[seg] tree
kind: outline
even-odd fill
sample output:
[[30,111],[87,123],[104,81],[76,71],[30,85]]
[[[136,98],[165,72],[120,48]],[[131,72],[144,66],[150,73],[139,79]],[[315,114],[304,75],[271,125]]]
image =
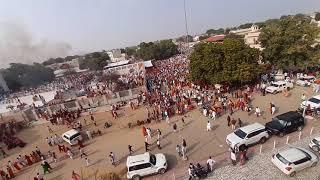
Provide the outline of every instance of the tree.
[[257,60],[258,62],[259,53],[257,49],[250,48],[250,47],[244,44],[244,42],[237,39],[226,38],[223,43],[202,43],[195,47],[195,49],[189,58],[190,60],[190,79],[194,82],[200,82],[212,84],[221,83],[229,83],[233,85],[249,82],[256,79],[260,73],[260,69]]
[[169,58],[178,53],[178,50],[177,45],[176,45],[171,41],[173,40],[161,40],[161,41],[153,43],[153,42],[146,43],[144,42],[140,43],[139,47],[136,52],[136,57],[140,58],[144,60],[148,60],[153,59],[160,60]]
[[45,61],[41,64],[45,66],[51,65],[57,63],[61,63],[65,62],[64,58],[59,57],[57,58],[51,58],[46,61]]
[[127,56],[134,56],[136,53],[137,47],[133,46],[135,47],[126,47],[124,51]]
[[95,53],[86,54],[84,59],[80,60],[79,63],[79,68],[82,69],[89,69],[95,71],[99,70],[103,70],[103,68],[107,65],[107,61],[111,59],[110,58],[107,53],[99,52],[93,52]]
[[222,28],[218,28],[220,29],[210,29],[206,31],[206,34],[211,35],[224,34],[225,32],[226,31]]
[[308,16],[299,14],[294,16],[283,16],[279,19],[275,20],[270,20],[266,21],[266,27],[262,29],[259,39],[263,48],[265,48],[263,51],[263,55],[264,61],[269,62],[277,68],[286,69],[291,69],[302,68],[309,64],[311,61],[313,53],[312,52],[313,46],[316,38],[320,32],[318,27],[315,25],[310,23],[312,19]]
[[55,77],[52,69],[44,67],[44,66],[38,63],[34,63],[33,65],[29,65],[17,63],[11,63],[9,68],[5,69],[3,72],[4,79],[6,80],[7,84],[12,91],[20,90],[22,88],[26,88],[35,87],[41,85],[41,84],[51,82],[54,78]]
[[244,23],[246,24],[242,24],[238,26],[238,29],[245,29],[249,28],[254,24],[252,23]]
[[317,12],[315,15],[315,19],[316,21],[320,21],[320,12]]

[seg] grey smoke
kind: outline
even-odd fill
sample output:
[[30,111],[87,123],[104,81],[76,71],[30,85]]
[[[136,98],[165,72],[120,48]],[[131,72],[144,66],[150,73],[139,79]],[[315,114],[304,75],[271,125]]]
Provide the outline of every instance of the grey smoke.
[[68,56],[72,48],[68,43],[60,42],[50,42],[45,39],[39,39],[30,32],[24,25],[20,23],[4,22],[0,22],[0,67],[7,67],[11,63],[26,63],[41,62],[51,58]]

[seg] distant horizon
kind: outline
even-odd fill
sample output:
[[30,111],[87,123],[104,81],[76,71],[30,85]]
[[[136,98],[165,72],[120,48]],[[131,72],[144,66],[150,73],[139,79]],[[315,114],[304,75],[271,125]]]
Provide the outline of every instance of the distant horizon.
[[[2,5],[0,9],[0,62],[3,67],[7,67],[9,63],[16,62],[28,63],[37,62],[42,62],[50,58],[63,57],[70,55],[83,55],[91,52],[135,46],[142,42],[151,42],[164,39],[173,39],[185,35],[185,26],[183,6],[183,0],[172,1],[168,0],[141,0],[137,1],[125,0],[112,0],[98,1],[93,3],[83,0],[72,0],[68,1],[54,0],[37,0],[33,3],[15,0],[8,1],[0,0]],[[304,14],[310,14],[320,10],[320,0],[284,0],[280,1],[276,0],[263,1],[251,0],[236,1],[228,0],[215,2],[208,0],[196,1],[186,0],[186,7],[189,31],[190,35],[204,34],[206,30],[239,26],[240,24],[260,22],[270,19],[279,18],[283,15]]]

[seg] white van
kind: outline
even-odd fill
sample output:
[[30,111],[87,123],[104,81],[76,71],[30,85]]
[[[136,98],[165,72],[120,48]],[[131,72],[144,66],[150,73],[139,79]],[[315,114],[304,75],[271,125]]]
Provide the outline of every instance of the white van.
[[127,167],[128,171],[127,176],[128,179],[140,180],[142,177],[153,174],[163,174],[166,172],[167,168],[167,163],[166,158],[164,154],[155,154],[155,155],[148,152],[146,152],[146,153],[138,155],[132,156],[128,156],[127,161]]
[[81,139],[82,141],[82,137],[79,131],[75,130],[76,129],[72,129],[62,134],[62,139],[71,145],[73,145],[77,144],[79,138],[80,141]]

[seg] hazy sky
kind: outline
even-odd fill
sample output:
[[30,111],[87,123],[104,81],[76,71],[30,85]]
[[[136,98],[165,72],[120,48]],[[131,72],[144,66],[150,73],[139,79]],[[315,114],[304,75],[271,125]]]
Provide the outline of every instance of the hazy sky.
[[[46,55],[51,56],[88,52],[98,50],[134,45],[142,41],[148,41],[179,36],[185,32],[184,27],[183,0],[0,0],[0,58],[1,64],[23,59],[24,55],[28,56],[27,60],[34,56],[39,59]],[[320,10],[320,0],[186,0],[188,15],[190,34],[202,33],[211,28],[235,26],[242,23],[260,21],[272,18],[280,17],[281,15],[299,13],[309,13]],[[13,49],[19,49],[19,56],[15,56]],[[12,55],[14,60],[8,60]],[[1,57],[1,53],[7,55]]]

